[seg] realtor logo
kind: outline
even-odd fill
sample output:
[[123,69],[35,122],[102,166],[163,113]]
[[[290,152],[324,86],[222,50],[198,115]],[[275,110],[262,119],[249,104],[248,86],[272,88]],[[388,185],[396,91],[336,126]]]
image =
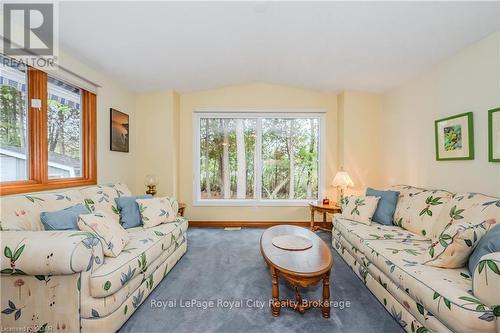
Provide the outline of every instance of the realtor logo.
[[54,5],[51,3],[32,3],[28,4],[24,3],[4,3],[3,7],[4,23],[3,29],[4,33],[3,45],[5,54],[15,56],[31,56],[35,55],[44,56],[50,56],[54,55]]
[[3,3],[3,49],[2,53],[15,59],[19,62],[32,66],[49,70],[57,70],[58,40],[58,9],[57,2],[46,1],[42,3],[20,3],[16,2],[10,3]]

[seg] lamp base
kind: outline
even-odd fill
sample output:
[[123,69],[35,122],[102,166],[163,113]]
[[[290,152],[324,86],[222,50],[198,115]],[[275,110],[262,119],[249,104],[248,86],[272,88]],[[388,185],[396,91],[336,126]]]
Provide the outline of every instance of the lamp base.
[[148,189],[147,188],[146,194],[149,194],[153,196],[157,193],[156,186],[157,185],[146,185]]

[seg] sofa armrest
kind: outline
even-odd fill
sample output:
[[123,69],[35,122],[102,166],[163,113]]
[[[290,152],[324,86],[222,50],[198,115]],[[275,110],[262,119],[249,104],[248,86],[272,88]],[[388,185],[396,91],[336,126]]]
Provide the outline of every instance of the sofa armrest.
[[493,308],[500,305],[500,252],[494,252],[482,256],[473,273],[473,295],[488,307]]
[[101,243],[95,234],[76,230],[69,231],[1,231],[0,234],[2,253],[0,264],[1,269],[0,273],[12,275],[63,275],[76,273],[95,269],[101,265],[103,261],[103,251]]

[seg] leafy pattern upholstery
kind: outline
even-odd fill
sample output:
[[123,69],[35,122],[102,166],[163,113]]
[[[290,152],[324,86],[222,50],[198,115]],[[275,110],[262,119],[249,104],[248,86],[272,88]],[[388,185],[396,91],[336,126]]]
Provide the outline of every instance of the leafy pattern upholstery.
[[101,185],[85,188],[81,190],[84,205],[92,212],[98,211],[106,213],[118,222],[120,218],[119,211],[114,199],[121,196],[130,196],[131,192],[126,185],[119,183],[115,184],[111,184]]
[[[375,280],[394,298],[404,305],[404,311],[395,307],[394,311],[388,309],[398,320],[407,331],[415,332],[421,326],[428,330],[464,332],[472,331],[477,332],[495,332],[498,320],[495,307],[489,307],[483,299],[473,292],[472,279],[467,269],[463,268],[451,269],[443,269],[422,264],[432,240],[426,240],[410,237],[403,239],[374,238],[370,234],[377,235],[380,226],[373,224],[369,226],[354,226],[356,222],[348,221],[341,222],[342,218],[337,215],[334,219],[334,227],[332,231],[333,246],[345,258],[347,253],[356,260],[355,271],[370,289],[376,294],[380,288],[370,281]],[[405,311],[412,317],[407,317],[411,322],[405,320]],[[374,228],[373,233],[365,229]],[[418,325],[414,322],[411,318],[417,319]],[[362,230],[356,237],[352,235]],[[401,233],[408,232],[401,229]],[[420,328],[420,333],[425,329]],[[369,239],[364,238],[367,234]]]
[[125,245],[129,242],[129,237],[127,231],[115,220],[106,213],[102,212],[95,212],[93,213],[80,215],[77,222],[81,231],[96,235],[99,239],[103,246],[103,251],[105,256],[113,257],[117,257],[120,253]]
[[167,197],[157,198],[137,199],[136,201],[138,204],[141,217],[144,227],[147,228],[153,227],[162,223],[174,222],[178,211],[174,211],[172,203],[176,199],[171,199]]
[[473,274],[473,294],[488,306],[493,309],[493,313],[497,318],[500,317],[500,268],[500,252],[494,252],[483,256],[480,260],[478,265],[477,265]]
[[[101,210],[114,215],[114,197],[121,195],[130,195],[130,191],[123,184],[113,184],[63,192],[2,198],[2,205],[1,258],[0,262],[1,268],[0,285],[2,293],[0,305],[0,321],[3,327],[19,328],[35,332],[53,330],[68,332],[89,332],[116,331],[132,314],[171,269],[187,250],[186,232],[189,222],[180,216],[175,222],[148,229],[141,227],[131,228],[126,231],[131,241],[117,257],[104,257],[103,244],[95,232],[75,230],[55,231],[44,231],[39,219],[39,212],[63,209],[90,198],[85,202],[94,210]],[[118,225],[118,219],[112,221]]]
[[129,237],[130,241],[123,250],[120,256],[115,258],[111,257],[106,257],[102,266],[91,275],[90,280],[90,294],[94,297],[103,297],[111,295],[119,290],[135,277],[144,273],[152,263],[168,249],[173,244],[178,244],[182,240],[187,229],[187,220],[179,218],[178,222],[167,224],[163,224],[149,229],[145,229],[140,227],[128,229],[130,233]]
[[500,222],[500,199],[479,194],[473,193],[454,194],[454,196],[444,208],[431,231],[433,242],[429,247],[427,253],[426,264],[438,267],[451,268],[460,267],[464,266],[468,258],[477,244],[486,233],[495,225]]
[[373,215],[377,207],[380,197],[370,196],[348,196],[342,198],[341,202],[342,208],[342,216],[343,218],[351,220],[369,225],[371,224]]
[[45,230],[41,222],[40,217],[41,212],[50,212],[65,209],[79,203],[83,203],[82,193],[77,190],[70,190],[59,193],[47,193],[7,196],[2,197],[1,202],[1,207],[2,211],[0,225],[0,230],[15,230],[38,231]]
[[400,194],[394,217],[394,224],[414,233],[429,237],[430,232],[437,220],[444,206],[452,198],[452,193],[442,190],[427,190],[410,186],[402,185],[392,186],[391,190],[400,191]]

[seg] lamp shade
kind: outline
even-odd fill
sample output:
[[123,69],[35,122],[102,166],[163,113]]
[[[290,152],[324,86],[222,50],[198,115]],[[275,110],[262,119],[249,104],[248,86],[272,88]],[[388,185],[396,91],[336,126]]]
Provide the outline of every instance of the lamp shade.
[[354,184],[348,173],[345,171],[338,171],[335,176],[332,182],[332,185],[336,187],[346,188],[348,187],[352,187],[355,185]]
[[156,175],[152,174],[149,174],[145,176],[144,183],[146,186],[151,185],[158,185],[158,177]]

